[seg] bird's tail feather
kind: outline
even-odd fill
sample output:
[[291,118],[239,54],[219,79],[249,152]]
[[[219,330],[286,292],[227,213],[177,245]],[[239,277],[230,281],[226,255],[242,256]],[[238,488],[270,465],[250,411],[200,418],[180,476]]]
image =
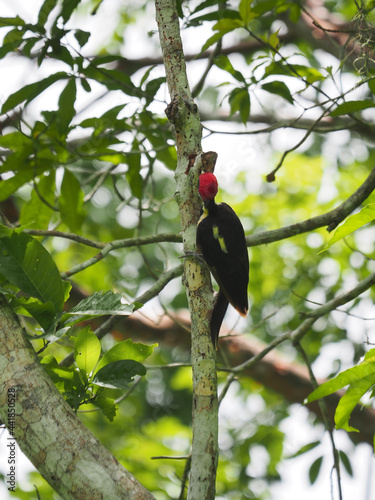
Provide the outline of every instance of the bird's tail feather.
[[216,349],[218,348],[218,339],[221,325],[228,307],[229,303],[224,293],[220,289],[216,297],[211,319],[210,327],[211,331],[211,336],[213,344]]

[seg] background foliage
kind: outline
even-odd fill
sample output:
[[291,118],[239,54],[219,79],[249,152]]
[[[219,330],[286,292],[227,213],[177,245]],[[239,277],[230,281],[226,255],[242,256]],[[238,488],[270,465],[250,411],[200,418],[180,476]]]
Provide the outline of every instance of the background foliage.
[[[190,446],[191,396],[186,299],[180,276],[182,271],[178,210],[174,198],[173,172],[176,162],[173,133],[165,116],[166,89],[151,1],[113,3],[105,1],[44,0],[30,16],[19,12],[0,19],[3,37],[0,52],[2,74],[6,76],[2,96],[0,190],[2,221],[0,236],[1,291],[20,315],[47,372],[87,426],[158,499],[179,498],[186,461],[158,457],[188,455]],[[346,199],[364,182],[374,164],[374,79],[373,2],[267,1],[205,2],[178,2],[191,85],[202,117],[204,150],[217,150],[220,198],[231,204],[241,218],[248,235],[276,229],[328,212]],[[267,498],[281,489],[280,478],[287,482],[287,468],[301,460],[304,477],[313,485],[328,476],[333,463],[332,449],[325,447],[324,429],[317,415],[291,403],[298,401],[299,378],[280,390],[275,384],[243,374],[229,385],[227,371],[219,371],[220,388],[230,388],[221,405],[220,450],[217,490],[218,498]],[[294,331],[301,323],[301,314],[351,288],[374,271],[373,193],[366,202],[367,207],[337,230],[332,241],[324,228],[266,245],[252,246],[249,293],[251,309],[247,322],[238,322],[234,313],[227,316],[227,326],[242,334],[246,348],[269,345],[285,332]],[[334,378],[324,395],[350,384],[353,407],[373,385],[374,308],[370,289],[336,311],[320,317],[302,341],[303,353],[288,343],[280,344],[274,365],[287,372],[309,360],[317,377],[333,378],[347,368],[348,379]],[[339,434],[337,447],[344,480],[353,474],[354,443]],[[54,498],[51,488],[33,471],[30,484],[35,484],[42,498]],[[227,369],[242,360],[228,359],[228,346],[222,344],[218,365]],[[34,498],[29,486],[19,485],[18,498]],[[339,424],[350,431],[348,410]],[[101,344],[93,332],[100,327],[104,337]],[[11,68],[21,68],[17,79]]]

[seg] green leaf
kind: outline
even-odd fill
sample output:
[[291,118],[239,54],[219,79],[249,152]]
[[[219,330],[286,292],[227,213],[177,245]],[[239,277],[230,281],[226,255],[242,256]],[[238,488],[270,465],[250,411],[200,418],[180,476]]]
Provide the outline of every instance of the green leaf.
[[203,52],[211,46],[221,40],[224,35],[238,28],[238,27],[242,27],[242,20],[225,18],[220,20],[214,25],[213,29],[219,31],[216,33],[207,40],[202,47],[201,52]]
[[128,170],[125,175],[132,193],[136,198],[140,199],[142,195],[143,183],[143,179],[140,174],[141,164],[141,152],[139,149],[139,143],[135,138],[132,144],[132,151],[139,151],[139,154],[130,154],[127,156]]
[[87,43],[91,35],[91,33],[80,29],[76,29],[74,33],[74,35],[79,44],[81,48]]
[[349,432],[353,431],[358,432],[358,430],[349,425],[349,419],[354,408],[359,403],[361,398],[375,383],[375,364],[371,362],[371,366],[373,373],[363,377],[357,381],[351,384],[344,395],[340,400],[335,413],[335,420],[336,428],[343,428]]
[[76,177],[67,169],[65,169],[61,189],[61,194],[59,200],[59,206],[62,220],[69,228],[73,232],[78,232],[80,229],[84,219],[85,215],[83,204],[84,195],[81,189],[80,184]]
[[96,292],[88,298],[84,299],[63,316],[62,321],[65,321],[70,324],[80,321],[105,315],[116,315],[129,316],[137,306],[136,304],[125,304],[123,295],[119,293],[115,293],[111,291],[106,292]]
[[131,359],[140,362],[142,362],[150,356],[153,352],[155,347],[157,347],[157,344],[150,345],[146,345],[141,343],[134,343],[130,338],[115,345],[108,351],[104,355],[101,359],[97,367],[97,371],[111,362],[127,359]]
[[245,79],[243,75],[239,71],[235,70],[232,64],[227,56],[223,54],[221,54],[221,55],[215,58],[215,65],[221,69],[228,72],[229,73],[238,81],[244,84],[245,80]]
[[87,92],[91,92],[91,87],[88,81],[84,78],[80,78],[80,82],[83,89]]
[[55,317],[55,309],[51,301],[44,303],[37,299],[33,298],[20,297],[18,298],[12,298],[8,304],[14,309],[16,313],[22,315],[26,312],[36,319],[45,331],[53,324]]
[[24,171],[16,172],[14,176],[10,178],[0,182],[0,202],[7,199],[16,191],[22,186],[28,182],[35,176],[30,167],[29,169]]
[[125,389],[134,377],[138,375],[142,376],[146,374],[146,368],[140,363],[133,360],[119,360],[106,365],[97,372],[96,373],[92,382],[94,384],[103,387],[115,389]]
[[74,348],[74,358],[77,366],[88,378],[98,362],[101,350],[101,345],[99,340],[96,335],[92,332],[91,328],[88,326],[81,330],[75,339]]
[[235,88],[230,94],[229,98],[229,102],[231,110],[231,116],[238,111],[240,115],[242,123],[246,124],[248,120],[250,112],[250,97],[247,89],[243,88]]
[[375,102],[370,100],[360,100],[356,101],[351,101],[343,103],[337,106],[338,107],[329,114],[334,117],[340,116],[345,114],[349,114],[366,109],[370,108],[375,107]]
[[75,111],[74,106],[76,98],[76,93],[77,91],[75,78],[71,78],[62,92],[59,98],[58,104],[57,121],[57,126],[60,133],[65,136],[67,135],[69,125],[75,115]]
[[18,16],[14,17],[0,17],[0,27],[13,26],[23,26],[25,25],[25,21]]
[[323,252],[329,248],[335,243],[341,240],[356,230],[374,220],[375,218],[375,203],[372,203],[365,206],[359,213],[349,216],[344,222],[344,223],[337,227],[330,239],[324,247],[319,253]]
[[78,5],[80,2],[80,0],[64,0],[63,3],[61,11],[61,15],[63,19],[63,22],[66,23],[70,18],[74,10]]
[[343,464],[345,469],[352,478],[353,476],[353,471],[350,460],[346,453],[343,451],[339,451],[339,455],[340,459]]
[[368,83],[368,86],[370,90],[374,95],[375,93],[375,77],[374,77],[366,83]]
[[25,294],[39,299],[44,303],[52,302],[56,313],[61,313],[64,301],[64,292],[61,278],[58,270],[51,256],[39,241],[23,232],[19,232],[0,226],[2,230],[0,234],[0,274],[17,287]]
[[38,18],[38,24],[42,26],[44,26],[50,14],[57,4],[57,0],[45,0],[42,5],[39,11]]
[[256,16],[252,11],[252,9],[251,5],[252,1],[248,0],[241,0],[239,6],[239,13],[245,27],[248,26],[249,22]]
[[292,104],[294,103],[293,97],[292,96],[288,87],[284,82],[280,81],[275,81],[267,83],[266,83],[262,85],[262,89],[270,93],[275,94],[280,96]]
[[99,408],[102,412],[108,419],[111,423],[113,421],[116,415],[117,407],[116,403],[115,403],[114,399],[110,398],[104,397],[100,395],[95,398],[95,399],[93,403],[95,406]]
[[320,457],[314,461],[309,470],[309,477],[310,483],[311,485],[315,483],[315,482],[318,477],[321,467],[323,459],[323,457]]
[[129,76],[123,72],[113,69],[99,68],[101,69],[95,67],[95,60],[90,65],[85,68],[82,68],[82,73],[89,78],[94,80],[98,83],[105,85],[109,90],[120,90],[126,94],[131,96],[142,97],[143,95],[143,91],[133,84]]
[[[325,78],[320,71],[319,71],[315,68],[309,66],[299,65],[291,65],[294,69],[300,76],[304,77],[307,82],[311,84],[317,81],[321,81],[325,79]],[[290,70],[287,71],[290,73]]]
[[241,18],[238,11],[230,9],[220,9],[189,19],[188,26],[200,26],[205,21],[215,21],[225,19],[235,19],[240,20]]
[[314,441],[316,442],[309,443],[303,446],[296,452],[288,457],[288,459],[297,457],[313,449],[314,449],[321,444],[321,441]]
[[307,399],[308,403],[331,394],[351,384],[355,383],[363,378],[370,377],[375,373],[375,361],[372,359],[368,361],[366,359],[358,365],[348,369],[340,373],[334,378],[321,384],[318,388],[311,393]]
[[54,172],[50,172],[49,175],[44,175],[40,177],[39,182],[36,180],[36,189],[34,188],[31,194],[31,199],[24,203],[21,209],[20,220],[20,224],[39,229],[48,229],[50,221],[54,211],[51,207],[55,202],[55,177]]
[[166,79],[165,77],[159,77],[148,82],[145,89],[147,106],[148,105],[153,102],[155,96],[162,84],[165,83]]
[[26,85],[21,89],[9,96],[4,103],[2,107],[2,113],[6,113],[22,103],[26,100],[26,104],[30,102],[38,96],[45,90],[59,80],[68,78],[68,75],[64,72],[58,72],[46,78],[34,83]]

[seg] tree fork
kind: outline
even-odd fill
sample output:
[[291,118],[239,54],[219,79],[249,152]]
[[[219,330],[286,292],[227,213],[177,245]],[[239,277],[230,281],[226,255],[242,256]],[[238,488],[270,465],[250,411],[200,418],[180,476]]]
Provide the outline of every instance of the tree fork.
[[[213,303],[209,271],[207,266],[202,266],[197,258],[185,258],[184,280],[191,317],[192,344],[191,351],[193,374],[193,430],[191,464],[188,499],[193,500],[202,499],[213,500],[215,496],[215,482],[218,457],[218,411],[217,394],[216,355],[211,341],[209,319]],[[156,0],[156,17],[171,102],[166,111],[169,120],[174,126],[177,148],[177,166],[175,174],[176,184],[176,200],[179,205],[184,253],[195,252],[196,228],[201,206],[197,186],[202,163],[201,135],[202,131],[198,110],[192,96],[187,78],[185,62],[180,34],[177,8],[174,0]]]

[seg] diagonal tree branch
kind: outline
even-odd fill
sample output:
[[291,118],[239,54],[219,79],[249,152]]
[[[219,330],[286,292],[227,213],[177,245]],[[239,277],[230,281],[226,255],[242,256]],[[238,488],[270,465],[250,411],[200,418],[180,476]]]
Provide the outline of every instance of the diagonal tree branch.
[[254,234],[246,237],[247,244],[249,247],[273,242],[288,238],[326,226],[328,231],[334,230],[340,222],[341,222],[369,196],[375,188],[375,166],[365,181],[352,195],[336,208],[324,214],[278,229]]

